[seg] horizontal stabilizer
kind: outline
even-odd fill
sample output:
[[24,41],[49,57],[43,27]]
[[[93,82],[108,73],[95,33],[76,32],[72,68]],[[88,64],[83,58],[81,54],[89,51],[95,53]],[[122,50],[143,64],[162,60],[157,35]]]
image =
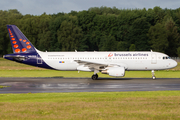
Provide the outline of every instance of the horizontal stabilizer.
[[3,58],[16,61],[23,61],[28,58],[24,57],[26,56],[11,54],[13,55],[4,55]]

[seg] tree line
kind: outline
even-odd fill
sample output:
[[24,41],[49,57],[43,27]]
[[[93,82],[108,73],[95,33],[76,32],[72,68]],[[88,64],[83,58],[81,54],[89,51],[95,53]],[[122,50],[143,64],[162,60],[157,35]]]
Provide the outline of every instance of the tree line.
[[18,10],[14,9],[6,11],[0,10],[0,55],[12,53],[10,42],[6,25],[9,24],[13,24],[17,26],[32,43],[36,48],[42,51],[75,51],[73,50],[82,51],[149,51],[151,50],[165,53],[172,57],[179,56],[180,58],[180,8],[174,10],[168,9],[163,9],[159,7],[155,7],[152,9],[119,9],[115,7],[111,8],[107,7],[94,7],[87,10],[76,12],[78,11],[71,11],[70,13],[66,13],[48,14],[44,13],[38,16],[28,14],[22,15]]

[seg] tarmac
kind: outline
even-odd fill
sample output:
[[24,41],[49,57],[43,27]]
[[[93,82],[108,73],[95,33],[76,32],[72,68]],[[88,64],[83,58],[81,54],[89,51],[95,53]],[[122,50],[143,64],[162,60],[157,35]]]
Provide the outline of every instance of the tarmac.
[[132,91],[155,91],[176,90],[180,90],[180,78],[158,78],[154,80],[151,78],[100,78],[97,80],[93,80],[89,78],[66,78],[60,77],[48,78],[44,78],[40,77],[42,78],[0,78],[0,85],[6,86],[10,86],[9,87],[1,89],[0,88],[0,93],[51,93],[56,92],[54,93],[73,92],[113,92]]

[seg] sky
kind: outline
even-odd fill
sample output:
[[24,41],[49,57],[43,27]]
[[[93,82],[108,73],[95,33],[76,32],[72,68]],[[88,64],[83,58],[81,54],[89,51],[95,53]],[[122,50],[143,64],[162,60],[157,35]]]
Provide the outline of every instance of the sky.
[[158,6],[162,8],[175,9],[180,8],[180,0],[0,0],[0,10],[3,10],[16,9],[21,13],[24,15],[27,14],[36,15],[40,15],[46,12],[46,14],[56,14],[60,12],[68,13],[72,11],[78,11],[87,10],[92,7],[99,7],[103,6],[110,7],[115,7],[119,9],[140,9],[147,8],[145,9],[153,8],[156,6]]

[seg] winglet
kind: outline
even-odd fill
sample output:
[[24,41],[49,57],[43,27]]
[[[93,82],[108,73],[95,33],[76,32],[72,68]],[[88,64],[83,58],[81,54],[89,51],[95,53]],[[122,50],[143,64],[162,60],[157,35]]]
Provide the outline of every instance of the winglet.
[[13,25],[7,25],[8,32],[9,34],[10,40],[12,47],[13,53],[29,53],[36,52],[36,49],[26,37],[19,29],[17,26]]

